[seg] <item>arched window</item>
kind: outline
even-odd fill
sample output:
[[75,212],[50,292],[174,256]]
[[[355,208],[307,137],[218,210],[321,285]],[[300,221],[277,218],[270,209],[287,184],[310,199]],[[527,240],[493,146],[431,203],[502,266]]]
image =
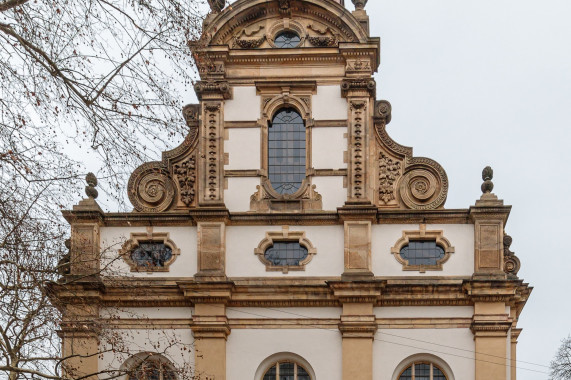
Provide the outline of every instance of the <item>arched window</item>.
[[303,119],[297,111],[291,108],[285,108],[276,113],[269,128],[268,135],[268,177],[273,188],[278,194],[285,195],[293,194],[299,190],[306,175],[306,132]]
[[176,373],[174,368],[170,362],[161,355],[149,353],[142,353],[134,356],[127,360],[125,364],[128,369],[128,373],[127,380],[176,380]]
[[414,362],[407,367],[403,371],[398,378],[398,380],[449,380],[445,374],[437,365],[431,362]]
[[309,374],[302,366],[295,362],[287,361],[278,361],[266,371],[264,375],[263,380],[312,380]]

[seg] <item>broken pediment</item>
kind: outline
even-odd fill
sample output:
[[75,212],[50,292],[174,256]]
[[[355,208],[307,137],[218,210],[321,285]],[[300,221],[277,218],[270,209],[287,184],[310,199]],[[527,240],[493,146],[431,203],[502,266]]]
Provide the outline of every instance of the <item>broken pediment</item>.
[[445,171],[438,163],[431,159],[423,157],[414,157],[411,148],[400,145],[390,138],[386,130],[386,126],[391,120],[391,106],[388,101],[376,101],[373,117],[376,147],[374,151],[376,164],[373,169],[375,174],[375,193],[373,198],[377,206],[381,208],[392,208],[425,210],[442,208],[447,198],[448,186],[448,179]]

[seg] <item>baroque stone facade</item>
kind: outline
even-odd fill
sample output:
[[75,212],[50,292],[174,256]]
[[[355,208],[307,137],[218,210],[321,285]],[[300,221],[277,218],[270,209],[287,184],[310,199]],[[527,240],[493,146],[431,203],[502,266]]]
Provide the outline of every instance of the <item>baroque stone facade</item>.
[[[422,369],[450,380],[516,380],[517,320],[532,290],[517,274],[522,263],[509,248],[512,240],[504,230],[511,208],[493,194],[493,170],[484,168],[482,195],[469,209],[445,209],[449,180],[443,168],[432,159],[414,156],[412,150],[393,141],[388,132],[392,109],[390,102],[376,99],[375,72],[379,69],[380,39],[369,35],[366,1],[354,1],[356,9],[351,13],[340,0],[238,0],[226,9],[222,1],[209,0],[212,11],[207,17],[201,41],[193,46],[201,79],[193,86],[200,102],[182,108],[189,134],[179,147],[163,153],[162,160],[143,164],[133,172],[126,189],[135,210],[127,213],[103,213],[96,202],[95,178],[88,178],[88,198],[64,213],[71,226],[70,252],[63,261],[62,281],[52,289],[63,303],[62,337],[65,351],[83,353],[74,363],[80,374],[114,371],[124,378],[141,375],[141,368],[157,368],[159,372],[189,370],[197,379],[234,380],[277,379],[281,370],[300,380],[386,380],[409,379]],[[115,333],[130,337],[122,352],[101,349]]]

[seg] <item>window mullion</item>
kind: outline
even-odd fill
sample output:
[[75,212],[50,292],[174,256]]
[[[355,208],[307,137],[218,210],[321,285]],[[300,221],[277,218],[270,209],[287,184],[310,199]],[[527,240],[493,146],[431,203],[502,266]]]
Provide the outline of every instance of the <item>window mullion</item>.
[[434,364],[430,363],[430,380],[433,380],[433,371],[434,373],[433,369],[433,365]]

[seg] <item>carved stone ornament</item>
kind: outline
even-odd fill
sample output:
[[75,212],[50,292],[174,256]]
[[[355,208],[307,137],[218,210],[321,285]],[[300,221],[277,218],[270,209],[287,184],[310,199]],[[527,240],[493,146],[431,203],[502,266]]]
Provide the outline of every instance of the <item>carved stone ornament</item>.
[[216,98],[221,97],[224,99],[231,99],[231,87],[227,81],[218,81],[210,80],[208,81],[199,81],[195,83],[194,88],[196,94],[199,100],[206,100],[213,97]]
[[290,5],[290,0],[278,0],[279,6],[279,12],[285,15],[289,14],[291,12]]
[[250,198],[250,209],[253,211],[259,211],[263,212],[272,211],[281,211],[322,210],[322,197],[315,189],[316,185],[311,185],[307,179],[303,181],[301,187],[296,193],[288,195],[278,194],[273,188],[268,178],[262,177],[262,184],[257,186],[257,190]]
[[346,65],[346,72],[349,74],[370,74],[372,71],[370,61],[369,59],[348,59]]
[[482,180],[484,181],[481,186],[482,193],[484,194],[489,193],[493,190],[494,186],[493,182],[491,181],[493,178],[493,169],[489,166],[487,166],[483,169],[482,174]]
[[352,0],[352,1],[354,5],[356,10],[362,10],[364,9],[366,5],[368,0]]
[[261,36],[256,36],[264,29],[264,25],[257,25],[256,27],[248,32],[246,28],[245,28],[235,37],[233,46],[236,47],[236,46],[244,49],[253,49],[261,46],[266,39],[266,36],[263,32]]
[[517,274],[521,266],[521,263],[518,257],[509,249],[512,243],[512,239],[510,235],[504,234],[503,242],[504,246],[504,271],[509,277],[517,278]]
[[412,156],[412,148],[401,146],[389,137],[386,131],[386,125],[391,121],[391,106],[389,102],[382,100],[376,101],[373,116],[376,134],[376,155],[379,161],[377,177],[378,195],[376,202],[378,207],[385,208],[401,208],[423,210],[441,208],[444,204],[447,196],[448,186],[448,179],[445,171],[438,163],[428,158]]
[[344,79],[341,84],[342,97],[346,97],[350,95],[355,96],[369,96],[374,98],[376,95],[376,83],[374,79],[369,77],[370,78]]
[[307,28],[312,31],[318,34],[316,35],[308,35],[307,39],[310,43],[312,45],[316,47],[328,47],[337,46],[339,39],[332,29],[326,26],[324,29],[317,28],[314,24],[309,24]]
[[188,105],[183,108],[183,116],[189,128],[189,132],[183,143],[173,150],[163,152],[161,161],[145,163],[137,168],[132,174],[128,183],[128,196],[136,211],[145,212],[162,212],[170,209],[194,207],[196,203],[197,182],[196,163],[196,150],[198,139],[199,105]]
[[[401,263],[404,271],[415,271],[424,272],[427,270],[441,270],[444,263],[449,259],[451,254],[455,252],[455,248],[450,243],[444,236],[442,230],[426,230],[426,224],[420,224],[419,230],[411,230],[403,231],[402,236],[391,249],[391,253],[399,263]],[[409,244],[412,241],[433,241],[444,250],[444,256],[440,259],[436,261],[435,265],[413,265],[409,264],[409,261],[401,257],[401,249]]]
[[208,2],[212,12],[217,13],[221,12],[224,8],[226,3],[226,0],[208,0]]
[[[258,256],[259,260],[266,266],[266,271],[282,271],[285,275],[289,271],[304,271],[306,266],[317,252],[317,250],[306,237],[305,232],[301,231],[289,231],[289,226],[283,226],[281,231],[274,231],[266,232],[265,237],[254,250],[254,254]],[[302,247],[306,248],[308,253],[307,257],[300,261],[298,265],[275,265],[265,258],[265,251],[273,246],[274,242],[298,242]]]
[[[130,267],[132,272],[168,272],[170,266],[176,259],[180,253],[180,249],[176,245],[170,238],[168,232],[153,232],[152,227],[148,227],[146,233],[130,233],[130,239],[124,243],[119,251],[120,256]],[[138,258],[133,255],[138,253]],[[163,254],[168,251],[168,255]]]

